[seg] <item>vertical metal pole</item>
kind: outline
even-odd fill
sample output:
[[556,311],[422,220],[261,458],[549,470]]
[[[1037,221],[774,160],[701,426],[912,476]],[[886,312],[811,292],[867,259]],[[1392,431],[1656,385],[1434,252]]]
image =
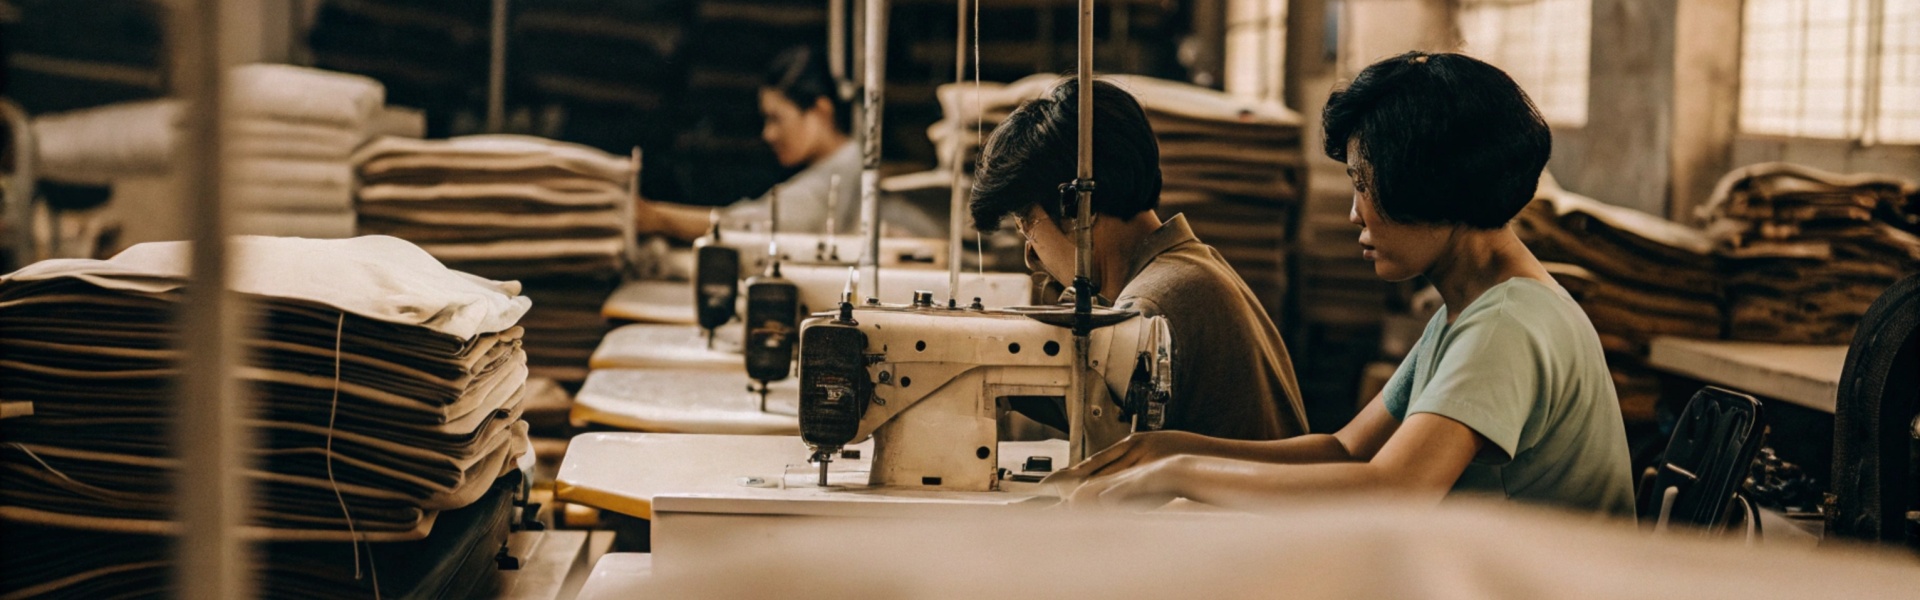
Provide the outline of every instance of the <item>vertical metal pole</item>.
[[643,155],[640,147],[633,146],[630,153],[630,169],[628,185],[628,194],[618,206],[621,226],[623,262],[622,271],[633,272],[640,261],[640,252],[636,219],[637,204],[640,200],[640,189]]
[[486,126],[489,133],[499,133],[504,131],[504,93],[506,66],[508,6],[508,0],[492,0],[491,41]]
[[242,421],[249,412],[247,396],[233,376],[242,348],[244,300],[227,291],[229,266],[223,193],[223,79],[228,70],[232,37],[258,32],[250,27],[225,27],[226,4],[237,0],[191,0],[177,4],[172,20],[173,80],[189,102],[177,157],[190,233],[192,280],[184,291],[175,344],[180,351],[182,375],[174,396],[176,418],[171,441],[180,466],[173,484],[175,516],[182,526],[174,585],[181,598],[252,598],[249,551],[239,532],[250,511],[244,461],[252,454]]
[[[864,133],[862,126],[865,122],[865,101],[859,97],[859,91],[864,83],[866,70],[867,48],[865,34],[866,30],[867,12],[862,4],[859,10],[850,10],[851,31],[848,36],[848,43],[851,48],[849,59],[851,69],[841,91],[843,95],[842,99],[849,103],[852,118],[848,121],[852,138],[863,143]],[[848,3],[848,8],[852,9],[852,0],[841,0]]]
[[1075,280],[1074,368],[1071,373],[1069,407],[1069,462],[1077,463],[1093,453],[1086,434],[1091,399],[1087,371],[1089,367],[1091,306],[1094,292],[1090,282],[1092,271],[1091,207],[1093,174],[1092,164],[1093,136],[1093,0],[1078,0],[1077,134],[1076,211],[1073,221],[1076,247]]
[[827,47],[829,72],[833,80],[840,100],[849,100],[851,81],[848,75],[847,55],[848,35],[848,4],[850,0],[829,0],[828,33],[828,43]]
[[881,297],[878,274],[880,228],[878,174],[881,157],[882,120],[886,64],[886,39],[888,19],[888,0],[865,0],[865,63],[863,95],[864,111],[862,115],[863,170],[861,174],[861,217],[866,239],[866,249],[861,260],[864,283],[871,299]]
[[[962,253],[962,236],[964,216],[964,205],[968,197],[963,184],[963,160],[957,155],[953,159],[950,205],[950,237],[948,247],[949,277],[949,308],[958,306]],[[967,50],[968,18],[968,0],[957,0],[956,33],[955,86],[964,85]],[[954,133],[957,138],[961,131],[961,125],[956,121]]]
[[15,166],[5,199],[5,214],[12,239],[15,265],[6,265],[8,269],[17,268],[36,261],[37,251],[34,235],[32,204],[36,193],[37,142],[33,134],[30,118],[25,111],[11,101],[0,97],[0,115],[11,128]]

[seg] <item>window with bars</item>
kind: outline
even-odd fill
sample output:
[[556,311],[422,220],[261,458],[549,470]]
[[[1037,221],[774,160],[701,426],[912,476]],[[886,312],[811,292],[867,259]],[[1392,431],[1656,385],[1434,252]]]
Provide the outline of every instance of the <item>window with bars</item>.
[[1739,123],[1741,132],[1794,137],[1858,140],[1866,143],[1920,144],[1920,0],[1746,0],[1743,15]]
[[1287,0],[1229,0],[1226,36],[1224,88],[1228,93],[1241,96],[1282,101],[1284,88]]
[[1508,73],[1530,96],[1546,121],[1553,125],[1577,127],[1586,125],[1588,114],[1592,0],[1464,0],[1460,5],[1458,21],[1464,45],[1462,51],[1496,66]]

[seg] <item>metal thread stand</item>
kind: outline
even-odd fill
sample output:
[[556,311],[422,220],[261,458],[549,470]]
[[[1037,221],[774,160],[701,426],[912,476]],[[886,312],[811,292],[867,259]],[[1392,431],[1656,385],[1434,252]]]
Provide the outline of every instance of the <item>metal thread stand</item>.
[[1091,201],[1094,188],[1092,157],[1093,0],[1078,0],[1077,138],[1077,163],[1075,180],[1063,186],[1063,191],[1070,191],[1075,198],[1072,225],[1076,247],[1075,274],[1073,286],[1076,293],[1074,311],[1074,367],[1071,374],[1068,404],[1069,432],[1069,463],[1078,463],[1092,454],[1086,430],[1092,406],[1088,379],[1092,298],[1095,292],[1091,283],[1092,267],[1092,220]]

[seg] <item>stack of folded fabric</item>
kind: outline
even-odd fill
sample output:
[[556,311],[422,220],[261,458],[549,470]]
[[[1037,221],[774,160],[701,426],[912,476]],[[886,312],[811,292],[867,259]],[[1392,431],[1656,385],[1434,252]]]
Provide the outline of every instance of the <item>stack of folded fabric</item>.
[[1720,337],[1720,283],[1710,241],[1703,232],[1637,211],[1610,205],[1560,189],[1550,177],[1544,178],[1534,201],[1514,219],[1517,232],[1539,258],[1546,261],[1569,263],[1581,269],[1556,272],[1570,292],[1586,290],[1584,305],[1610,351],[1644,355],[1651,337],[1662,335],[1714,338]]
[[[1275,102],[1241,98],[1187,84],[1136,76],[1113,76],[1109,79],[1135,96],[1145,111],[1159,141],[1163,182],[1160,215],[1165,218],[1184,213],[1199,239],[1219,250],[1273,313],[1280,314],[1285,302],[1291,248],[1304,188],[1304,164],[1300,115]],[[1063,78],[1055,75],[1033,75],[1011,84],[983,84],[977,93],[973,84],[945,84],[937,90],[944,116],[928,130],[938,150],[940,172],[950,172],[955,161],[970,172],[974,166],[983,138],[1023,102],[1043,95]]]
[[[530,305],[514,284],[491,281],[447,269],[411,244],[385,236],[332,240],[235,237],[231,289],[249,298],[260,317],[245,339],[250,357],[237,374],[253,391],[254,409],[248,420],[257,444],[247,471],[257,495],[244,535],[255,541],[319,543],[346,554],[355,540],[383,544],[424,540],[440,527],[442,513],[473,505],[518,467],[528,447],[526,424],[519,418],[527,373],[517,322]],[[127,537],[176,535],[180,526],[170,520],[169,479],[179,460],[168,453],[168,428],[175,408],[168,396],[183,357],[172,345],[186,274],[186,243],[139,244],[108,260],[47,260],[0,278],[0,367],[0,391],[17,416],[0,420],[0,518],[7,526],[83,530]],[[103,566],[86,557],[47,557],[53,572],[36,572],[37,581],[77,586]],[[9,535],[0,541],[12,557],[46,550],[26,545],[35,537]]]
[[1600,336],[1625,414],[1630,420],[1651,420],[1658,395],[1658,376],[1645,364],[1651,339],[1663,335],[1718,339],[1721,333],[1720,289],[1711,244],[1703,232],[1629,209],[1611,206],[1561,189],[1548,176],[1543,178],[1535,199],[1515,220],[1515,229],[1560,284],[1580,303]]
[[493,278],[522,280],[536,307],[527,319],[526,348],[536,375],[576,385],[585,379],[588,358],[607,328],[599,308],[619,282],[627,243],[625,210],[632,171],[630,161],[587,147],[524,136],[477,136],[440,140],[382,138],[369,143],[353,156],[360,181],[358,206],[360,232],[391,235],[412,241],[451,267]]
[[239,208],[237,229],[245,233],[322,238],[352,237],[355,231],[351,154],[368,136],[384,104],[384,88],[371,78],[288,65],[253,64],[236,67],[230,75],[230,109],[234,118],[226,152],[232,184],[229,201]]
[[[430,534],[421,540],[361,545],[359,554],[350,544],[323,542],[268,542],[261,545],[258,578],[262,598],[360,599],[373,597],[454,599],[487,597],[497,582],[497,552],[507,541],[514,513],[512,501],[524,478],[517,472],[497,479],[481,499],[465,507],[440,513]],[[174,567],[171,541],[167,536],[109,532],[7,523],[5,546],[33,550],[10,553],[10,561],[0,561],[0,589],[9,590],[8,597],[67,598],[146,597],[166,595]]]
[[1908,178],[1873,174],[1842,175],[1786,163],[1763,163],[1736,169],[1721,179],[1711,200],[1699,210],[1719,251],[1727,257],[1729,336],[1735,339],[1792,343],[1846,344],[1864,311],[1890,284],[1920,268],[1920,237],[1916,236],[1914,215],[1920,211],[1920,186]]

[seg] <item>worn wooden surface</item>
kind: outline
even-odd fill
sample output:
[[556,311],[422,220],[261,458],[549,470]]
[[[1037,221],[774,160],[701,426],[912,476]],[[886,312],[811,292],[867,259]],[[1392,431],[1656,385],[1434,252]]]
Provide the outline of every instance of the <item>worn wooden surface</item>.
[[1776,399],[1829,413],[1834,412],[1838,387],[1848,348],[1840,345],[1797,345],[1660,337],[1652,341],[1649,363],[1655,368],[1762,397]]

